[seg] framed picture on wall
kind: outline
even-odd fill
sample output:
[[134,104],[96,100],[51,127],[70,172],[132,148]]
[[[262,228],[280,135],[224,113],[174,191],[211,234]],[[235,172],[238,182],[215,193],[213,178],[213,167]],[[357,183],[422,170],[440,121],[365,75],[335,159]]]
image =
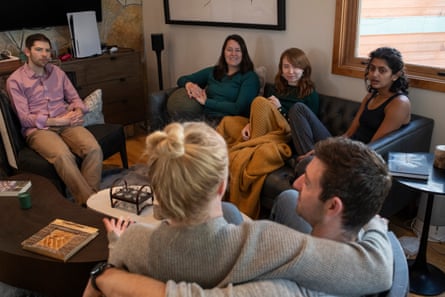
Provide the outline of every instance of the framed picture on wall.
[[285,30],[285,0],[186,0],[164,0],[164,4],[165,24],[172,24],[209,26],[232,27],[257,29],[280,30]]

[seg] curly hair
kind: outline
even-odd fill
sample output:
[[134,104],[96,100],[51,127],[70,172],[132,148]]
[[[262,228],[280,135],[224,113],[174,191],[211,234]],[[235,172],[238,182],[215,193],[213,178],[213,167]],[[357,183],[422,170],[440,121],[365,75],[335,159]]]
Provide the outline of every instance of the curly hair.
[[228,177],[228,153],[225,141],[216,131],[204,122],[186,122],[184,123],[171,123],[162,130],[154,132],[146,137],[146,150],[148,169],[148,177],[155,197],[160,207],[162,216],[180,222],[190,224],[204,220],[207,215],[207,206],[214,198],[220,185]]
[[369,54],[369,58],[367,66],[365,70],[364,78],[366,87],[369,92],[377,92],[372,87],[369,82],[368,77],[370,65],[373,59],[377,58],[385,60],[388,66],[391,70],[393,74],[399,74],[398,78],[391,84],[390,91],[395,93],[400,92],[406,95],[408,95],[409,81],[406,75],[405,65],[404,64],[401,53],[397,49],[388,47],[382,47],[373,51]]

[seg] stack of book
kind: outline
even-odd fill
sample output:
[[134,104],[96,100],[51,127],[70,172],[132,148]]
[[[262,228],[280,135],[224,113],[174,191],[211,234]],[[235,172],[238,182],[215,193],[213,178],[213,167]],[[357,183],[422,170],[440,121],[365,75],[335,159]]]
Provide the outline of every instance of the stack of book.
[[428,180],[430,169],[427,161],[426,154],[418,153],[391,152],[390,152],[388,156],[388,168],[392,176],[410,178],[424,180]]

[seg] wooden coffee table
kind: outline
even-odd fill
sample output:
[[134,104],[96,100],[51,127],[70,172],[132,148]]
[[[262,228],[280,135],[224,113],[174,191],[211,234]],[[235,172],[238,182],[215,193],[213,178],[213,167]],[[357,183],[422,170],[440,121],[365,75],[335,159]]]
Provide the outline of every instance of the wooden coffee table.
[[[0,197],[0,207],[3,211],[0,217],[0,265],[0,281],[13,286],[23,288],[40,293],[48,297],[57,296],[81,296],[89,278],[89,272],[96,263],[107,260],[108,254],[108,242],[102,220],[103,215],[72,203],[63,197],[51,182],[45,178],[34,174],[20,174],[11,178],[15,179],[28,179],[32,181],[32,187],[30,191],[32,198],[32,208],[25,210],[21,210],[17,197]],[[99,228],[99,235],[87,245],[66,262],[61,261],[23,250],[20,243],[56,218],[64,219]]]

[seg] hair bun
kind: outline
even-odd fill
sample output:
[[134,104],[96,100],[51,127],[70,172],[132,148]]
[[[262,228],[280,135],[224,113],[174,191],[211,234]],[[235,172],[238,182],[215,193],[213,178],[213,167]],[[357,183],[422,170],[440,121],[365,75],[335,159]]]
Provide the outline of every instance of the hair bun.
[[184,128],[179,123],[175,123],[170,125],[163,131],[157,131],[153,133],[146,138],[146,145],[147,149],[150,154],[157,154],[158,156],[162,156],[172,158],[176,158],[184,155],[185,150],[184,145]]

